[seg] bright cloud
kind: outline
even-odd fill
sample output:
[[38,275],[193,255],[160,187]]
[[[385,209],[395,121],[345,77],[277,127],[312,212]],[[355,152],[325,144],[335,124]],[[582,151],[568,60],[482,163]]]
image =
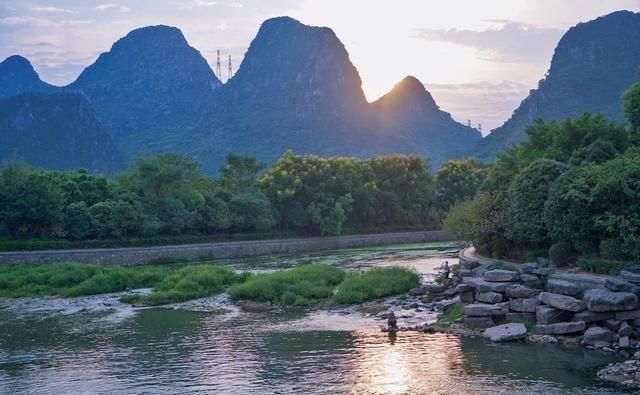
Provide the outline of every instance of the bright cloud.
[[100,11],[112,10],[116,10],[120,12],[128,12],[132,9],[130,8],[119,4],[113,3],[108,3],[104,4],[101,4],[96,6],[95,8]]

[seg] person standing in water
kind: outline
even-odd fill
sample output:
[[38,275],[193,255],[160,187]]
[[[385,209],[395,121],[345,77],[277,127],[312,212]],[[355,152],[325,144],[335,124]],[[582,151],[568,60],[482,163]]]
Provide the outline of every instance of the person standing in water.
[[394,313],[395,312],[391,312],[388,317],[388,331],[390,332],[394,332],[398,330],[397,323],[397,319]]

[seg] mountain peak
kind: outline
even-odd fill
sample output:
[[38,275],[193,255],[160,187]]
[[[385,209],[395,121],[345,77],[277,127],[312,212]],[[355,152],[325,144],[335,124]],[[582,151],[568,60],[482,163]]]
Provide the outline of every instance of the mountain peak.
[[426,89],[422,83],[415,76],[407,76],[399,82],[390,91],[375,102],[376,105],[385,110],[389,110],[395,112],[433,113],[439,111],[439,108],[432,96]]
[[12,96],[31,91],[49,91],[54,87],[42,81],[27,58],[18,55],[14,55],[7,58],[0,63],[0,100]]
[[176,27],[164,25],[154,25],[140,28],[133,30],[114,44],[114,47],[128,41],[138,41],[147,44],[154,44],[167,46],[172,45],[188,46],[188,43],[181,30]]

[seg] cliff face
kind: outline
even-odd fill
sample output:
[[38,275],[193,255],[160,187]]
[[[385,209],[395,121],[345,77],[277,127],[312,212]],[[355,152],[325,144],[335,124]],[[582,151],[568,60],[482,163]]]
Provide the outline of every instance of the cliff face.
[[578,116],[585,112],[602,113],[611,119],[622,121],[621,96],[626,89],[638,79],[637,71],[640,66],[640,14],[624,11],[619,11],[573,27],[562,37],[555,50],[547,75],[514,112],[510,119],[484,139],[475,149],[473,153],[483,159],[493,159],[496,154],[509,146],[526,138],[525,127],[538,117],[544,120],[560,120]]
[[26,92],[50,92],[56,89],[55,87],[46,83],[41,80],[29,61],[21,56],[15,55],[7,58],[0,63],[0,100]]
[[11,158],[22,160],[36,166],[61,170],[84,168],[92,172],[110,174],[122,169],[124,164],[123,157],[116,147],[111,134],[97,118],[90,103],[84,95],[76,93],[60,92],[58,93],[27,93],[15,96],[0,102],[0,160]]

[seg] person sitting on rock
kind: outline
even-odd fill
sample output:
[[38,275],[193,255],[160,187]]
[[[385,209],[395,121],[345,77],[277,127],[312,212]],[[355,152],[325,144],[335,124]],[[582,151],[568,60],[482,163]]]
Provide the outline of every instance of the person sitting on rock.
[[388,331],[393,332],[397,331],[398,329],[397,323],[397,319],[394,313],[392,312],[391,312],[388,317],[387,322],[388,320]]

